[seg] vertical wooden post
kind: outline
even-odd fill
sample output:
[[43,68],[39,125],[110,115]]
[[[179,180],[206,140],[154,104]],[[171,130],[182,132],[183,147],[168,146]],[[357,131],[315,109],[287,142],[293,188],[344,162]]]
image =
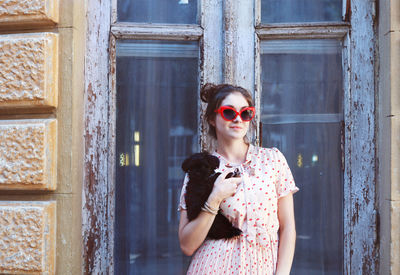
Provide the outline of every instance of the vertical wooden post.
[[108,112],[109,102],[109,48],[110,16],[111,12],[110,1],[88,0],[87,5],[87,30],[85,65],[85,86],[84,97],[85,109],[84,118],[85,122],[84,181],[82,199],[82,218],[84,274],[109,274],[113,272],[110,266],[110,257],[113,248],[109,246],[109,231],[113,229],[108,227],[109,220],[107,207],[109,192],[109,184],[108,174],[109,158],[108,154],[109,138],[108,134],[109,124],[109,116]]
[[350,57],[350,89],[345,98],[345,127],[346,131],[345,144],[345,183],[344,196],[345,226],[344,230],[345,236],[345,251],[344,256],[345,274],[377,274],[377,216],[375,204],[375,177],[375,163],[376,159],[375,146],[375,21],[375,1],[351,0],[351,28],[349,45]]

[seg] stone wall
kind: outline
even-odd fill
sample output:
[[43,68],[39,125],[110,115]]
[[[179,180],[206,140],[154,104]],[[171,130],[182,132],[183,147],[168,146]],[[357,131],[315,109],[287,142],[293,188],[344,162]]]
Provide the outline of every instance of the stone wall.
[[0,0],[0,205],[0,274],[80,274],[82,269],[81,212],[83,131],[82,118],[83,105],[81,98],[84,82],[84,43],[85,1],[53,0]]

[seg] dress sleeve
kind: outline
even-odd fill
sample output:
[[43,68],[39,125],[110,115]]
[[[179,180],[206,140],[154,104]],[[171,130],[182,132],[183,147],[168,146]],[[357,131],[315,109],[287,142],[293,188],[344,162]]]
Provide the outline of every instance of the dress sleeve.
[[179,211],[187,209],[185,200],[186,188],[187,183],[189,179],[188,175],[186,172],[185,177],[183,183],[182,189],[181,191],[179,205],[177,210]]
[[276,189],[278,197],[278,199],[287,195],[290,193],[294,193],[298,191],[299,189],[295,184],[295,182],[292,174],[288,164],[287,163],[286,159],[282,153],[276,148],[273,148],[276,157],[275,158],[276,173],[277,173]]

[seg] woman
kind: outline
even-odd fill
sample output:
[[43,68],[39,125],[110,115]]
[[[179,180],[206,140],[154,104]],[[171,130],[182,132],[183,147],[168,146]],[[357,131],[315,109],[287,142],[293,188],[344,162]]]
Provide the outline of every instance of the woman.
[[[196,219],[188,222],[184,196],[186,183],[188,179],[186,174],[181,195],[180,208],[181,214],[179,228],[179,238],[182,251],[189,256],[194,254],[188,270],[188,274],[274,274],[278,275],[290,273],[294,253],[296,236],[292,193],[298,191],[285,158],[278,149],[256,147],[248,143],[246,135],[255,113],[253,101],[248,91],[242,88],[224,84],[218,85],[206,84],[201,91],[201,99],[208,103],[205,118],[209,125],[210,135],[217,139],[217,149],[212,154],[218,157],[220,161],[220,165],[217,171],[222,173],[216,180],[212,191],[203,210]],[[217,240],[206,239],[207,234],[215,218],[215,214],[218,209],[231,221],[233,225],[244,232],[239,236],[228,240],[223,239]],[[238,168],[242,177],[225,179],[225,175]]]

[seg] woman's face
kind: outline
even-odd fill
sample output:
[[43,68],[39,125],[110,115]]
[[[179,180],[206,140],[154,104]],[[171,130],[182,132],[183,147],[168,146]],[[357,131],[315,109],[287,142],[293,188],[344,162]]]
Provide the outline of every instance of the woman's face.
[[[214,121],[210,123],[215,127],[216,131],[217,139],[243,139],[247,132],[249,127],[250,121],[244,122],[239,115],[232,121],[227,121],[222,118],[221,114],[217,113]],[[229,106],[234,108],[238,113],[242,109],[249,106],[248,102],[242,94],[238,92],[234,92],[225,97],[226,98],[222,101],[221,106]]]

